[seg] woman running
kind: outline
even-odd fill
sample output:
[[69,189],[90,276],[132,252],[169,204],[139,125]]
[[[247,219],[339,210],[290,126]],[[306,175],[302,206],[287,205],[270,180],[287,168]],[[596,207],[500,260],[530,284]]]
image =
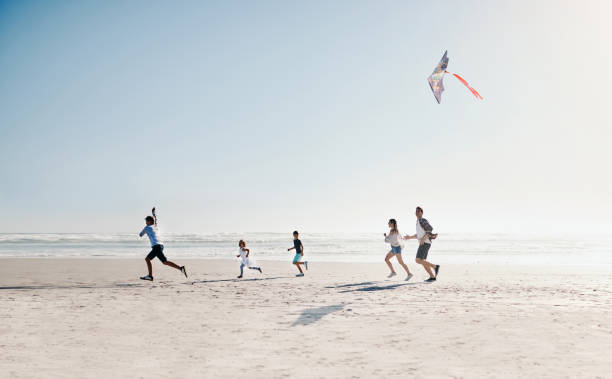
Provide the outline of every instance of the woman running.
[[413,276],[409,270],[408,266],[403,262],[402,258],[401,253],[403,242],[403,238],[400,233],[397,227],[397,223],[395,219],[389,219],[388,225],[390,228],[389,235],[384,234],[385,238],[385,242],[390,243],[391,249],[385,257],[385,261],[392,272],[387,276],[390,278],[397,275],[390,260],[393,256],[396,256],[399,263],[405,270],[407,274],[405,281],[409,281]]

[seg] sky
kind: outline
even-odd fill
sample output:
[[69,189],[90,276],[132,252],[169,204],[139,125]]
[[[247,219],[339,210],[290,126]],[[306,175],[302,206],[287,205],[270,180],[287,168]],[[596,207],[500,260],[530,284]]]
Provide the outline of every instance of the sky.
[[[612,3],[604,1],[182,1],[0,1],[0,232],[137,232],[154,204],[167,231],[181,233],[251,232],[255,231],[384,232],[388,218],[398,218],[400,230],[414,228],[414,207],[420,205],[437,232],[610,234],[612,205],[611,147],[612,129],[609,96],[612,80]],[[447,76],[441,105],[436,102],[426,81],[446,49],[450,58],[449,71],[461,74],[485,99],[477,100],[455,78]]]

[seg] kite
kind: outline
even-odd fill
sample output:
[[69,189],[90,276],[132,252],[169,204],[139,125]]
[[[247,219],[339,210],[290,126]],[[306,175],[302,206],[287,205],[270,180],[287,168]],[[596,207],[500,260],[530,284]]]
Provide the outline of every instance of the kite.
[[456,74],[446,71],[448,64],[449,59],[447,56],[447,52],[446,50],[443,56],[439,63],[434,70],[432,74],[428,77],[428,81],[434,95],[438,103],[442,102],[441,101],[441,95],[444,90],[443,81],[444,73],[451,74],[454,76],[466,86],[472,93],[476,98],[483,99],[483,97],[473,88],[460,76]]

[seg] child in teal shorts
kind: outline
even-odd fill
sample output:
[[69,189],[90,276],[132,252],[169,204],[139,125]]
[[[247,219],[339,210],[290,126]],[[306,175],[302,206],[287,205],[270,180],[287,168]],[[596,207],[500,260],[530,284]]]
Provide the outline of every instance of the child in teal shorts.
[[300,273],[295,275],[299,277],[304,276],[304,274],[300,265],[304,265],[305,269],[308,270],[308,261],[300,262],[303,257],[304,253],[303,254],[304,249],[302,244],[300,240],[298,231],[294,231],[293,234],[294,241],[293,239],[294,246],[288,249],[288,251],[295,249],[296,253],[292,263],[297,266]]

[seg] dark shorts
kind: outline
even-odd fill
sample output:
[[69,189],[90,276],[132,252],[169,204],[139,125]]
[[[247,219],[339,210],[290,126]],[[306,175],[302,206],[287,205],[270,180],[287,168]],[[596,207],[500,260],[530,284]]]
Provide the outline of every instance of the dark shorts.
[[146,258],[150,260],[155,259],[153,258],[158,257],[161,262],[165,262],[168,260],[167,259],[163,253],[163,245],[157,245],[153,246],[151,251],[147,256]]
[[426,260],[428,255],[428,252],[431,246],[431,244],[425,243],[423,245],[419,245],[419,249],[418,247],[416,258],[420,258],[421,259]]

